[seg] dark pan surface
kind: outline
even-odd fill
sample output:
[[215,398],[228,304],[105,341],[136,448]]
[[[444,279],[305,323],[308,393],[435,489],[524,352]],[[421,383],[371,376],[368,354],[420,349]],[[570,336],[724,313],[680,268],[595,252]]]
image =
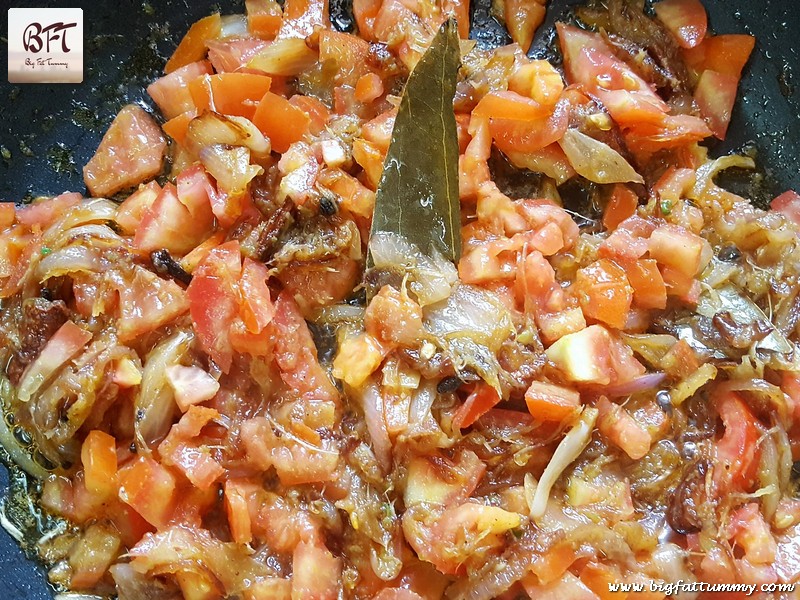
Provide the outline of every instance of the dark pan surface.
[[[85,191],[81,170],[96,148],[103,133],[121,106],[131,101],[150,105],[143,88],[160,73],[166,58],[191,23],[217,9],[226,14],[243,12],[243,0],[146,0],[82,1],[27,0],[3,3],[3,7],[81,6],[84,10],[85,44],[85,81],[78,85],[12,85],[3,80],[0,84],[0,201],[10,201],[68,191]],[[752,33],[758,41],[742,82],[727,141],[711,145],[714,156],[747,147],[754,148],[761,171],[755,178],[731,183],[742,193],[747,192],[761,205],[777,194],[790,188],[800,191],[800,38],[800,4],[794,0],[703,0],[710,14],[711,28],[717,33]],[[0,590],[19,600],[47,600],[53,597],[41,568],[26,558],[6,532],[0,533]],[[488,0],[478,0],[474,13],[474,37],[484,44],[494,45],[508,41],[503,29],[488,16]],[[333,23],[345,30],[351,22],[343,0],[331,0]],[[547,23],[550,27],[576,0],[551,0]],[[532,53],[542,52],[550,41],[543,27]],[[0,495],[7,487],[6,469],[0,469]],[[7,35],[7,20],[1,16],[3,41]]]

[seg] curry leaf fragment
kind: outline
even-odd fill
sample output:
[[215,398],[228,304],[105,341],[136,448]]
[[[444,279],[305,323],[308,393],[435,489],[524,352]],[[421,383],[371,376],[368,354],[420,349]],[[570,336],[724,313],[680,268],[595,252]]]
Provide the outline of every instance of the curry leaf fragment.
[[435,250],[455,263],[460,257],[460,210],[458,190],[458,140],[453,106],[460,56],[456,22],[451,19],[443,24],[428,49],[412,72],[405,86],[377,194],[371,233],[385,232],[399,234],[426,253]]

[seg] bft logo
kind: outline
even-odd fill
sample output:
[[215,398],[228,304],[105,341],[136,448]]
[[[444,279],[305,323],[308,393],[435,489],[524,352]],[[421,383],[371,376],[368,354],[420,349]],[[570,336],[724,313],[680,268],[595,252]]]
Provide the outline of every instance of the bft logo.
[[8,10],[8,81],[12,83],[80,83],[83,79],[83,10],[78,8],[13,8]]
[[34,53],[39,53],[45,48],[45,52],[50,53],[51,51],[50,46],[52,42],[60,40],[62,53],[68,53],[71,51],[67,44],[67,36],[66,34],[68,29],[77,27],[77,23],[65,23],[59,22],[44,26],[37,22],[33,22],[25,30],[23,34],[23,45],[26,51]]

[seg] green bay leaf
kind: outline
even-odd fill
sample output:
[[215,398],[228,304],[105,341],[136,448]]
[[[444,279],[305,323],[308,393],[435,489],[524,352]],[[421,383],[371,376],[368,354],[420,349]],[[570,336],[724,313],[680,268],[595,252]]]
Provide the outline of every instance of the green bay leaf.
[[425,254],[435,249],[454,263],[460,258],[460,209],[458,189],[458,164],[459,150],[453,103],[460,60],[459,42],[456,22],[451,19],[443,24],[427,50],[410,75],[403,93],[377,194],[371,233],[384,232],[399,234],[415,245]]

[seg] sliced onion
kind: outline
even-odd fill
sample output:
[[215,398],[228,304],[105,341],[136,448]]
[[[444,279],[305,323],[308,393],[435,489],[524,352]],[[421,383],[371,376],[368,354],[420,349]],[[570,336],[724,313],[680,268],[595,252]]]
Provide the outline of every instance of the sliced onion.
[[221,145],[212,145],[202,149],[200,153],[200,160],[210,174],[214,177],[220,189],[231,196],[238,196],[244,194],[250,181],[264,171],[261,167],[250,164],[250,153],[248,149],[243,147],[228,147]]
[[574,425],[559,444],[550,461],[544,471],[536,487],[533,500],[530,507],[530,514],[533,519],[539,519],[544,515],[552,487],[565,469],[580,455],[591,439],[592,433],[598,414],[598,409],[587,407],[583,411]]
[[419,303],[423,307],[447,299],[458,279],[456,267],[437,252],[430,256],[425,255],[416,245],[412,244],[404,237],[394,232],[374,232],[370,240],[370,250],[375,268],[405,273],[410,276],[409,286],[416,296]]
[[23,402],[28,402],[39,389],[56,371],[83,348],[92,338],[92,334],[86,331],[71,321],[66,321],[46,344],[36,359],[25,370],[20,381],[17,392],[18,399]]
[[39,479],[44,479],[49,474],[46,470],[34,461],[27,450],[20,445],[13,433],[6,420],[6,412],[11,409],[14,393],[13,388],[10,382],[7,378],[0,376],[0,410],[3,412],[0,415],[0,444],[3,448],[12,462],[20,468],[30,475]]
[[76,272],[96,272],[101,270],[102,264],[99,254],[91,247],[84,245],[75,245],[64,248],[48,255],[41,260],[37,269],[37,276],[40,282],[63,275]]
[[425,312],[425,329],[434,336],[441,339],[467,338],[492,350],[496,351],[514,331],[511,317],[505,306],[489,293],[479,288],[468,285],[458,285],[447,300],[428,307]]
[[630,182],[644,183],[642,176],[616,151],[606,144],[574,129],[568,129],[558,143],[566,155],[576,172],[591,181],[604,184]]
[[364,388],[361,394],[361,401],[367,427],[375,454],[384,472],[388,473],[391,469],[392,457],[392,446],[387,429],[382,398],[379,386],[374,382],[370,382]]
[[271,150],[270,143],[251,121],[243,117],[223,115],[212,111],[207,111],[195,118],[189,123],[187,137],[187,148],[196,154],[200,154],[203,148],[219,144],[233,146],[242,146],[251,150],[254,154],[263,156],[269,154]]
[[247,68],[262,71],[268,74],[282,76],[296,76],[317,63],[318,59],[317,53],[309,48],[303,38],[285,38],[273,41],[251,59],[247,64]]
[[630,381],[620,384],[603,388],[604,393],[609,396],[614,397],[625,396],[653,389],[663,382],[667,374],[659,372],[660,373],[648,373],[641,376],[637,377]]
[[166,371],[168,367],[179,363],[189,350],[195,338],[193,332],[186,330],[178,330],[173,335],[159,343],[146,358],[138,394],[135,400],[136,419],[135,424],[138,444],[143,450],[161,440],[168,432],[172,424],[172,414],[175,406],[172,390],[167,380]]

